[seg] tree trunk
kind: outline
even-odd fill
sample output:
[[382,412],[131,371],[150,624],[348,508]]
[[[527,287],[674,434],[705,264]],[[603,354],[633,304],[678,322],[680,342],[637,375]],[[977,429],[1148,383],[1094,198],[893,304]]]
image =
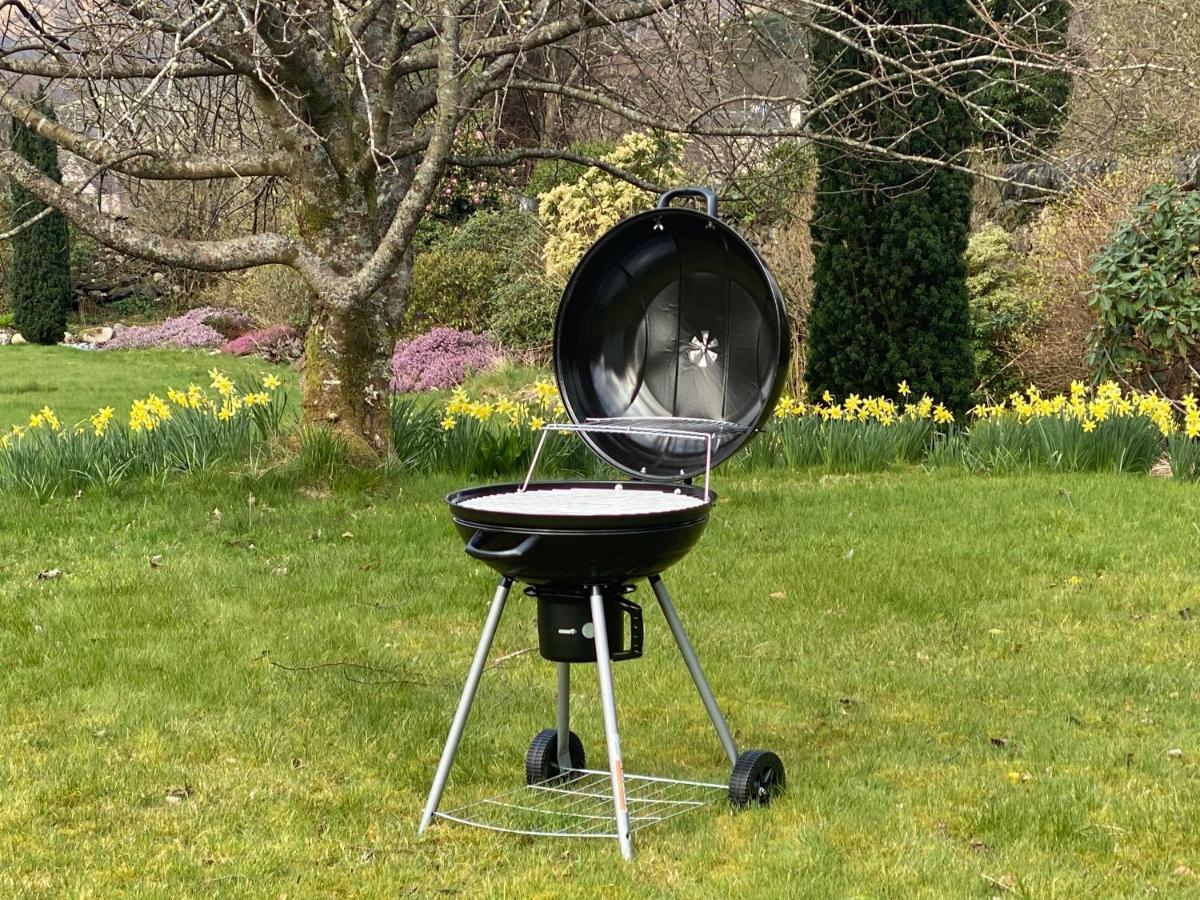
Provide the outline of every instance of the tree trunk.
[[[327,290],[318,289],[311,303],[302,390],[303,421],[310,425],[329,428],[346,438],[352,459],[362,462],[377,462],[386,455],[390,444],[389,403],[392,333],[386,289],[366,298],[347,296],[333,284]],[[379,219],[373,175],[368,175],[360,182],[351,182],[330,167],[316,175],[298,180],[294,199],[299,230],[304,241],[332,265],[337,274],[350,276],[369,258],[378,241]]]
[[303,384],[303,412],[306,423],[328,427],[346,438],[352,458],[364,462],[376,461],[387,453],[390,438],[389,403],[391,340],[380,298],[347,304],[341,296],[319,295],[314,298],[306,344]]

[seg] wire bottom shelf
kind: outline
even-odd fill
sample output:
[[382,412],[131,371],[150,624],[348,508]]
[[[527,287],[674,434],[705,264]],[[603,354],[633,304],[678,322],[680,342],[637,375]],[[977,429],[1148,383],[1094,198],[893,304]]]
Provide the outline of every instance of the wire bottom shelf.
[[[602,770],[570,769],[553,779],[520,788],[436,814],[439,818],[479,828],[533,836],[556,837],[617,838],[610,773]],[[674,779],[625,773],[625,785],[631,832],[659,823],[728,797],[728,785]]]

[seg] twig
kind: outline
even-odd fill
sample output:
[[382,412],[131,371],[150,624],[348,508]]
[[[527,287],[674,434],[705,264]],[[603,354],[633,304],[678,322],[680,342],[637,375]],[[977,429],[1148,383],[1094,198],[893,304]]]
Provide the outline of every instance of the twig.
[[[384,675],[397,675],[394,671],[383,669],[360,663],[348,661],[334,661],[295,666],[291,666],[270,660],[272,666],[286,671],[297,672],[334,668],[343,668],[354,669]],[[399,683],[423,686],[429,686],[429,682],[425,680],[415,680],[399,678],[386,682],[355,682],[364,684],[379,683]],[[347,676],[347,680],[354,680]]]
[[503,663],[511,659],[530,653],[537,649],[536,647],[527,647],[504,655],[499,657],[489,664],[485,669],[488,670],[498,667]]

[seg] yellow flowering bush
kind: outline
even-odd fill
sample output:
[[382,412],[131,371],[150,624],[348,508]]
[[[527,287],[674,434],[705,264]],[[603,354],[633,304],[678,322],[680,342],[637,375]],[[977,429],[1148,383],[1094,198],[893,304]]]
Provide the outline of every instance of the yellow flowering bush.
[[209,389],[190,383],[185,389],[167,388],[165,400],[155,392],[133,401],[123,425],[119,423],[113,406],[105,406],[81,422],[67,427],[47,405],[31,415],[27,425],[14,425],[0,437],[0,487],[24,487],[44,499],[65,487],[79,487],[90,484],[114,484],[133,474],[157,474],[173,470],[205,468],[222,459],[243,454],[279,431],[287,402],[278,377],[269,373],[253,384],[239,385],[218,369],[211,370]]
[[[547,233],[543,256],[547,277],[559,289],[565,286],[571,272],[582,255],[599,234],[631,214],[650,207],[655,199],[653,195],[600,169],[590,167],[575,181],[557,186],[538,196],[539,214]],[[666,185],[683,182],[684,175],[680,162],[684,145],[681,138],[632,131],[620,141],[612,152],[601,157],[602,161],[650,181]]]

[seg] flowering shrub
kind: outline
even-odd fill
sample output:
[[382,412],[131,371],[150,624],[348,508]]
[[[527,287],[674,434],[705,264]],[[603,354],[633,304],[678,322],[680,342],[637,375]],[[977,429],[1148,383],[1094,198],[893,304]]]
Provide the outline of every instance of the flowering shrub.
[[395,348],[392,361],[392,391],[405,392],[447,389],[461,384],[470,372],[485,370],[497,362],[501,356],[485,337],[468,332],[439,327],[410,340],[399,342]]
[[138,349],[168,346],[187,348],[215,347],[226,342],[232,331],[243,330],[249,326],[248,320],[238,311],[209,307],[201,307],[152,325],[120,328],[103,348],[107,350]]
[[300,333],[289,325],[277,324],[247,332],[240,337],[236,337],[220,349],[227,353],[231,353],[235,356],[247,356],[253,353],[262,353],[282,342],[295,341],[300,337]]
[[65,425],[47,405],[31,415],[26,425],[13,425],[8,433],[0,435],[0,488],[25,488],[44,501],[63,488],[115,484],[132,475],[207,468],[221,460],[244,455],[280,431],[287,396],[279,391],[280,379],[269,373],[256,383],[238,385],[217,369],[210,372],[212,391],[191,383],[183,391],[168,387],[166,400],[155,393],[133,401],[124,424],[119,421],[112,406],[103,407],[87,419],[72,426]]
[[[599,169],[590,168],[573,183],[559,185],[539,196],[539,214],[547,230],[544,259],[547,276],[560,289],[564,287],[575,264],[599,234],[633,213],[651,206],[654,199],[652,195]],[[623,138],[614,150],[600,159],[605,162],[650,181],[667,185],[681,182],[685,177],[680,163],[683,147],[682,139],[670,136],[662,137],[640,132],[631,132]]]

